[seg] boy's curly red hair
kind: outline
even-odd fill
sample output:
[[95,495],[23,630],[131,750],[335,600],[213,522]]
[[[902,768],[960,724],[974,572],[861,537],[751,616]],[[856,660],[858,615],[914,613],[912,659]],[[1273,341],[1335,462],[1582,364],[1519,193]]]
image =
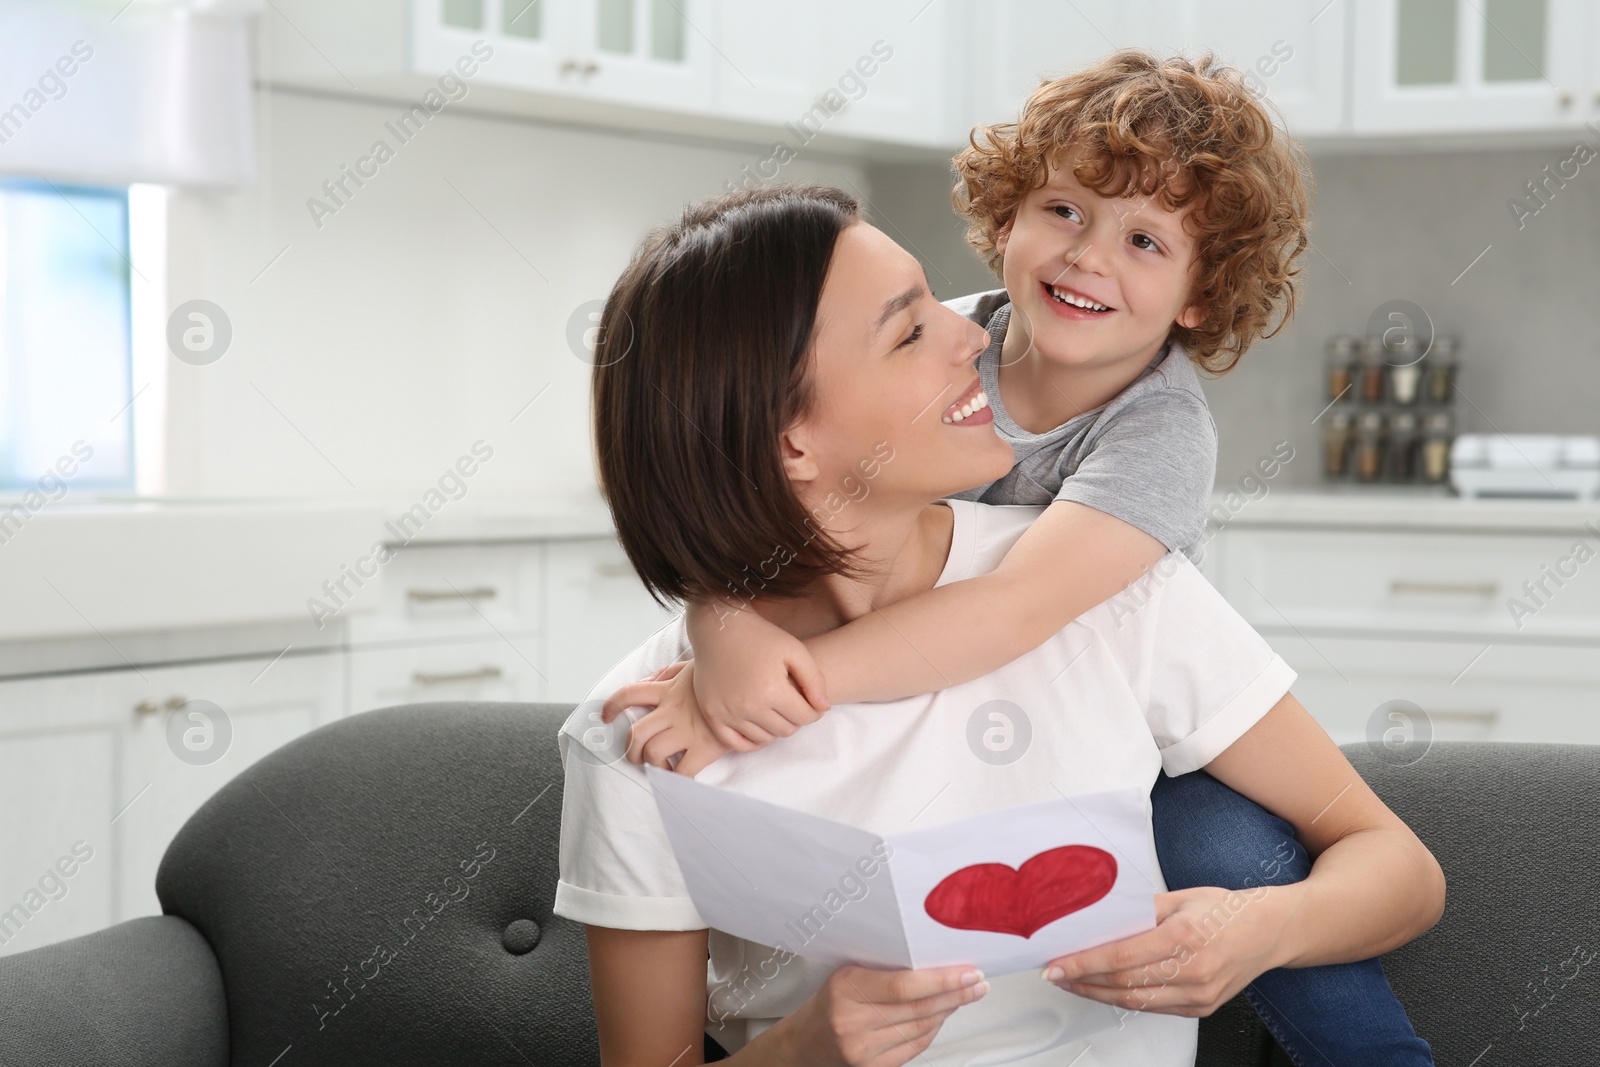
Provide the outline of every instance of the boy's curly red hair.
[[[1298,296],[1299,257],[1309,245],[1310,166],[1302,149],[1278,127],[1238,69],[1219,64],[1209,52],[1192,61],[1181,55],[1163,59],[1141,49],[1122,49],[1079,72],[1040,84],[1025,104],[1017,122],[976,127],[953,162],[959,178],[951,196],[957,212],[970,223],[966,237],[998,275],[1003,257],[996,246],[1026,195],[1046,182],[1049,167],[1069,152],[1080,155],[1073,177],[1102,196],[1154,196],[1171,211],[1193,204],[1185,226],[1196,239],[1192,302],[1205,307],[1203,322],[1191,329],[1174,324],[1171,335],[1202,368],[1219,374],[1231,369],[1254,341],[1275,335],[1292,315]],[[1283,314],[1271,331],[1267,327],[1278,310]]]

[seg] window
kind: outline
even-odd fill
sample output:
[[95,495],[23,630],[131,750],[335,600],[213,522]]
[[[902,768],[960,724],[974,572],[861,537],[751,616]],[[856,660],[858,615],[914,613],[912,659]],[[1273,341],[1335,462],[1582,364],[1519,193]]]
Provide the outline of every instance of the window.
[[41,478],[67,456],[78,460],[68,481],[73,487],[132,489],[134,482],[131,352],[131,313],[128,191],[73,187],[46,182],[4,181],[0,183],[0,493],[37,489]]

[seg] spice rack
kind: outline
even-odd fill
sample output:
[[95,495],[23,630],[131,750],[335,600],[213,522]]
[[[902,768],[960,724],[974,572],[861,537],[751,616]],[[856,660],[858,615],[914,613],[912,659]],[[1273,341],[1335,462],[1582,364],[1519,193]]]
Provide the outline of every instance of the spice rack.
[[1456,336],[1437,336],[1424,348],[1413,334],[1395,331],[1393,335],[1367,336],[1335,335],[1326,342],[1325,402],[1329,405],[1319,418],[1322,428],[1322,469],[1324,481],[1341,484],[1444,486],[1449,482],[1451,446],[1464,424],[1463,395],[1458,386],[1460,341]]

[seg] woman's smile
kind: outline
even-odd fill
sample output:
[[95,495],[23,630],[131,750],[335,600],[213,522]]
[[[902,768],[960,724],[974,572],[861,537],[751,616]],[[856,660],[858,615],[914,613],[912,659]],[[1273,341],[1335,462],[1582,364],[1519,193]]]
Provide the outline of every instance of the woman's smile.
[[942,416],[942,421],[947,424],[972,425],[987,425],[993,423],[993,414],[988,405],[987,397],[982,388],[981,379],[975,377],[969,387],[946,408]]

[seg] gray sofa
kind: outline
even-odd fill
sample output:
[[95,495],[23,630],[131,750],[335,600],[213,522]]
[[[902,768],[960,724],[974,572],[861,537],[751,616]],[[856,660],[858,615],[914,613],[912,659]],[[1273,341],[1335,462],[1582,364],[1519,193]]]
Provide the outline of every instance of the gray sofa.
[[[189,819],[164,856],[155,885],[164,913],[0,960],[0,1064],[4,1067],[308,1067],[312,1065],[597,1065],[582,927],[552,915],[563,780],[554,735],[571,706],[441,702],[376,710],[326,725],[247,768]],[[1449,904],[1438,928],[1385,960],[1390,979],[1442,1065],[1594,1064],[1600,1040],[1600,746],[1439,745],[1413,766],[1391,767],[1356,745],[1346,750],[1360,771],[1432,848],[1449,875]],[[1240,1000],[1202,1023],[1200,1064],[1227,1067],[1285,1062]]]

